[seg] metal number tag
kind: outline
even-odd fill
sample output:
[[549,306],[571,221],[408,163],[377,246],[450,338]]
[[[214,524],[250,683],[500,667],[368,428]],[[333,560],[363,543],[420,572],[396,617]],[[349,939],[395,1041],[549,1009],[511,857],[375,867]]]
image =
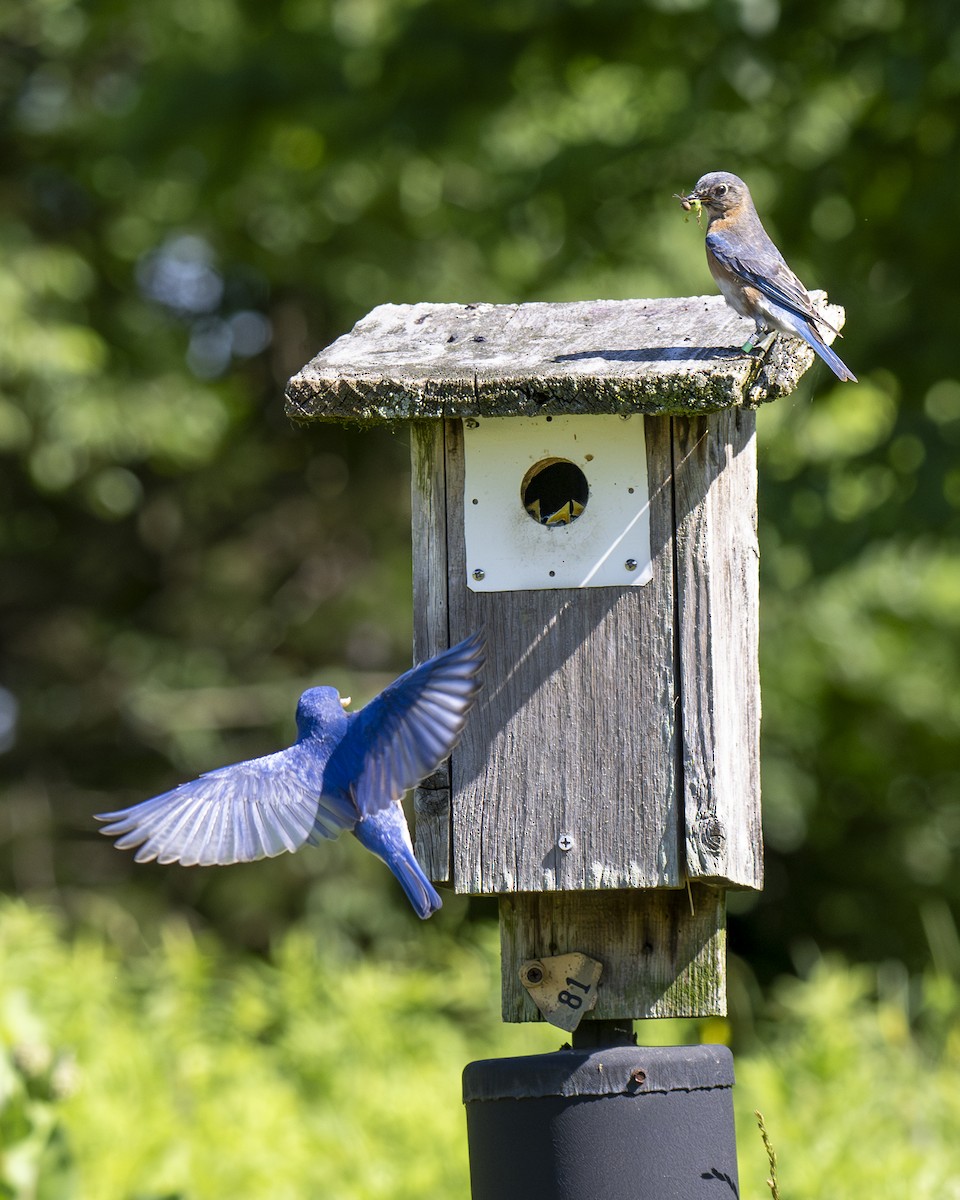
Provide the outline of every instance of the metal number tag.
[[520,980],[546,1021],[568,1032],[574,1032],[584,1015],[595,1007],[597,1000],[597,986],[602,970],[602,963],[581,953],[573,953],[528,960],[523,963],[519,971]]

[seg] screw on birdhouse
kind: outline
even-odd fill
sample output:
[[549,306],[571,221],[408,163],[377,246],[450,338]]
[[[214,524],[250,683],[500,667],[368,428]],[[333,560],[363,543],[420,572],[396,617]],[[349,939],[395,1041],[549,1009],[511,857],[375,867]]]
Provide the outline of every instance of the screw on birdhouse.
[[637,560],[633,558],[630,558],[625,561],[625,569],[632,572],[637,569],[638,564]]
[[557,845],[561,851],[568,852],[574,847],[574,839],[572,835],[568,833],[562,833],[558,839]]
[[525,974],[525,979],[528,984],[535,985],[542,981],[544,973],[541,967],[535,965],[529,967]]
[[630,1078],[631,1085],[640,1086],[646,1081],[646,1073],[644,1069],[638,1067],[631,1071]]
[[472,573],[472,578],[476,581],[482,581],[485,577],[485,571],[480,568],[476,568]]

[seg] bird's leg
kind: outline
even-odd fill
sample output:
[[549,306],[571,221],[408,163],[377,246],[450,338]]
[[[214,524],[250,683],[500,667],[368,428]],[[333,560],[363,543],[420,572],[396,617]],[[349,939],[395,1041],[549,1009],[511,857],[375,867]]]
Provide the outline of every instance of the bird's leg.
[[758,320],[753,335],[745,342],[741,348],[743,352],[749,354],[755,349],[762,352],[767,350],[771,344],[776,334],[776,330],[767,328],[762,321]]

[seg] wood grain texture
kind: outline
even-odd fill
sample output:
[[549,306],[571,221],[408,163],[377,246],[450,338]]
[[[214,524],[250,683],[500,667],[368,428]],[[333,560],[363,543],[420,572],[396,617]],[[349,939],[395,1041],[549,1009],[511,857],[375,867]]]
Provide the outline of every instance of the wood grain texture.
[[[414,661],[419,663],[449,647],[447,524],[445,468],[445,424],[440,420],[413,422],[411,426],[411,488],[414,624],[413,651]],[[436,883],[449,882],[451,869],[450,762],[447,761],[415,790],[414,798],[416,855],[428,876]]]
[[759,634],[759,591],[756,498],[755,414],[744,409],[674,420],[679,649],[686,868],[690,877],[757,889],[762,888],[762,853],[759,757],[760,694],[758,656]]
[[[476,593],[467,589],[463,537],[463,456],[461,423],[448,422],[446,458],[451,641],[483,626],[488,632],[484,693],[453,759],[453,874],[455,890],[468,893],[642,887],[677,887],[683,882],[677,769],[672,524],[671,451],[669,421],[645,418],[647,470],[650,483],[653,578],[647,586]],[[559,849],[563,835],[571,839],[571,849]]]
[[[546,415],[562,413],[697,413],[760,403],[791,392],[814,359],[813,351],[801,340],[778,336],[765,354],[747,356],[740,348],[753,329],[716,295],[665,299],[512,304],[384,304],[375,309],[289,380],[286,391],[288,417],[298,422],[328,421],[378,423],[442,417]],[[822,292],[812,297],[836,329],[843,325],[843,309],[827,305]]]
[[541,1020],[540,1014],[519,979],[519,966],[528,959],[580,951],[603,963],[597,1006],[584,1020],[724,1015],[725,1011],[725,938],[723,893],[699,883],[683,890],[635,891],[607,891],[503,896],[500,900],[502,1016],[508,1023]]
[[489,633],[484,692],[452,760],[416,792],[416,850],[430,877],[468,894],[680,886],[686,878],[751,888],[763,886],[759,788],[758,572],[754,416],[745,410],[689,418],[645,418],[654,579],[647,587],[476,593],[467,589],[463,528],[463,430],[460,421],[413,423],[413,475],[415,657],[419,662],[483,625]]

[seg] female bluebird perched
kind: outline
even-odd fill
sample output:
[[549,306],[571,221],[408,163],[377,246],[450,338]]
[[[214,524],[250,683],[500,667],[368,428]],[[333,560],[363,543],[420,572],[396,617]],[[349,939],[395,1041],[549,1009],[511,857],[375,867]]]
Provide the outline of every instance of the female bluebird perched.
[[477,634],[399,677],[357,713],[350,713],[333,687],[313,687],[301,695],[296,716],[299,737],[292,746],[277,753],[217,769],[127,809],[98,815],[105,835],[118,836],[117,848],[137,848],[136,860],[189,865],[225,865],[270,857],[330,838],[347,828],[392,870],[420,918],[428,918],[442,903],[416,860],[401,803],[402,794],[433,772],[455,747],[479,688],[478,673],[483,662],[483,639]]
[[[713,172],[703,176],[689,195],[678,197],[686,210],[698,202],[708,211],[708,228],[705,241],[708,266],[727,303],[739,314],[755,321],[757,342],[773,330],[805,340],[827,364],[840,380],[857,382],[856,378],[821,336],[818,326],[839,334],[815,309],[804,286],[791,270],[761,224],[747,185],[735,175],[725,172]],[[752,349],[750,341],[743,349]]]

